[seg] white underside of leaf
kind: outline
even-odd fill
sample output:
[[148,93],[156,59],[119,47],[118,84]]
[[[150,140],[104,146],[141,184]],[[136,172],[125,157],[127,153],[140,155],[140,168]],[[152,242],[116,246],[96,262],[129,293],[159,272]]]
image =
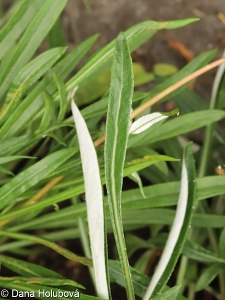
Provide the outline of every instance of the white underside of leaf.
[[91,248],[95,280],[98,296],[109,300],[105,260],[105,241],[104,224],[103,201],[103,197],[98,162],[94,145],[85,122],[81,114],[73,100],[71,104],[73,116],[76,127],[79,142],[81,157],[84,178],[87,209],[87,214]]
[[144,131],[156,123],[167,118],[169,116],[164,115],[160,113],[152,113],[141,117],[132,124],[129,131],[130,134],[138,134]]
[[186,165],[183,159],[182,167],[182,171],[181,186],[178,201],[175,218],[167,241],[162,255],[155,272],[150,283],[145,295],[144,296],[143,300],[147,300],[150,299],[155,289],[168,264],[173,253],[175,247],[182,228],[185,217],[186,210],[188,201],[188,177]]

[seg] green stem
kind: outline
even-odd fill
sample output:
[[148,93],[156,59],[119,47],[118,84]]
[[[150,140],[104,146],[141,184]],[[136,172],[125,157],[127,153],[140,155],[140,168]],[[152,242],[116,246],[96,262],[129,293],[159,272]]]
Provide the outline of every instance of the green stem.
[[[92,257],[91,253],[89,240],[87,234],[87,230],[86,230],[84,222],[82,218],[80,217],[78,217],[78,227],[79,229],[81,242],[82,246],[85,256],[86,257],[90,258]],[[95,292],[97,292],[95,282],[95,278],[93,268],[92,269],[89,265],[88,268],[93,284],[94,284]],[[80,202],[77,196],[72,199],[72,203],[75,204],[79,202]]]
[[[212,147],[212,140],[215,129],[215,124],[211,124],[206,127],[206,129],[204,141],[200,164],[198,177],[204,177],[207,172],[210,155]],[[224,64],[219,67],[214,81],[211,98],[210,102],[209,109],[216,109],[218,106],[218,93],[223,76],[225,70],[225,66]],[[184,282],[185,273],[187,269],[188,263],[188,258],[183,256],[181,260],[180,266],[179,268],[177,282]],[[210,227],[206,230],[208,231],[209,239],[213,249],[214,249],[215,253],[218,253],[218,249],[217,242],[214,232]],[[224,276],[223,279],[220,273],[219,278],[221,294],[221,299],[225,299]],[[207,203],[202,202],[197,205],[202,212],[206,212],[208,209]],[[190,291],[191,295],[188,299],[194,299],[194,293]],[[193,235],[191,231],[189,238]],[[225,57],[225,50],[223,55]]]
[[212,139],[215,128],[215,124],[211,124],[206,127],[206,130],[204,139],[204,143],[202,152],[200,165],[199,170],[199,177],[202,177],[207,173],[208,163],[212,147]]
[[[205,136],[200,164],[199,173],[199,177],[203,177],[207,172],[208,161],[210,161],[210,156],[212,144],[212,139],[215,128],[215,124],[209,124],[206,129]],[[213,85],[211,98],[209,108],[210,110],[218,108],[218,103],[219,101],[218,96],[221,83],[224,75],[225,69],[225,64],[223,64],[219,66],[219,67],[216,74]],[[224,50],[223,56],[225,57],[225,52]]]
[[89,0],[83,0],[83,1],[85,8],[87,11],[88,12],[90,13],[92,10],[91,5]]
[[[183,283],[187,267],[188,262],[188,258],[186,256],[182,256],[179,269],[177,277],[176,284],[177,285],[181,283]],[[183,285],[182,288],[183,290]]]
[[225,299],[225,272],[221,272],[219,276],[220,290],[220,298],[221,300]]
[[0,236],[4,236],[17,239],[18,240],[28,241],[40,244],[45,246],[51,249],[60,254],[66,258],[73,261],[78,262],[79,262],[84,265],[88,266],[92,266],[92,264],[91,260],[85,257],[83,257],[79,256],[68,250],[58,245],[57,244],[39,237],[28,234],[24,234],[7,231],[0,230]]
[[189,286],[188,293],[188,299],[190,300],[194,300],[195,298],[195,284],[191,283]]
[[[119,214],[115,213],[113,217],[114,221],[113,227],[114,227],[116,242],[117,247],[120,259],[121,265],[124,275],[125,279],[126,291],[128,299],[129,300],[135,300],[135,297],[133,287],[130,270],[129,265],[128,257],[127,256],[125,240],[123,231],[122,222],[120,221]],[[113,208],[114,212],[117,212],[117,204],[115,203],[116,208]]]
[[[89,241],[88,238],[83,219],[80,216],[78,219],[78,229],[79,227],[81,241],[82,247],[84,251],[85,257],[91,258],[91,254]],[[94,285],[95,291],[96,291],[95,281],[94,277],[95,278],[93,270],[89,265],[88,268],[92,281]]]
[[[210,160],[212,145],[213,136],[215,129],[215,123],[207,126],[205,134],[205,136],[203,148],[200,165],[199,170],[199,177],[204,177],[207,172],[208,167],[208,163]],[[214,109],[218,108],[219,101],[218,96],[221,83],[224,75],[225,70],[225,66],[223,63],[218,69],[213,85],[212,94],[210,102],[209,109]],[[218,249],[217,240],[214,231],[210,228],[207,229],[208,233],[210,242],[214,251],[218,254]],[[224,274],[220,273],[222,274],[219,274],[219,280],[221,296],[221,299],[225,299],[224,275]],[[201,202],[199,205],[200,210],[205,213],[207,212],[208,208],[208,206],[206,202]],[[225,52],[224,50],[223,56],[225,56]]]

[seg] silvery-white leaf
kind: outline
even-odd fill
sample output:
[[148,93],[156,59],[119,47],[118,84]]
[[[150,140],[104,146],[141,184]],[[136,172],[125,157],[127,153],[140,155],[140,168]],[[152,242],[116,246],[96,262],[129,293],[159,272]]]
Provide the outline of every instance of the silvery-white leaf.
[[154,113],[152,113],[144,116],[135,121],[134,122],[131,126],[129,132],[131,134],[138,134],[144,131],[156,123],[167,118],[169,116],[160,113],[158,112]]
[[162,255],[155,272],[152,277],[151,281],[145,295],[144,296],[143,300],[147,300],[151,299],[152,294],[154,291],[157,285],[169,262],[175,248],[177,242],[184,222],[188,201],[188,176],[186,164],[183,159],[182,168],[182,172],[181,185],[179,197],[177,207],[176,213],[171,230]]
[[103,196],[98,163],[97,157],[94,145],[85,122],[81,114],[73,100],[71,104],[73,116],[76,127],[80,149],[83,173],[84,179],[86,199],[87,209],[87,214],[91,248],[93,265],[94,270],[96,287],[98,296],[105,299],[109,299],[105,260],[105,242],[104,223],[103,200]]

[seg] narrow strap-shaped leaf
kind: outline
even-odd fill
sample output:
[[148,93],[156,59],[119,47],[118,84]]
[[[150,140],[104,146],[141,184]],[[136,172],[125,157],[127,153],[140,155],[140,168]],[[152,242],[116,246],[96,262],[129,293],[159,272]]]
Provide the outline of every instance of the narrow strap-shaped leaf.
[[26,240],[43,245],[51,249],[60,254],[66,258],[76,262],[78,262],[84,265],[91,266],[92,264],[91,260],[87,258],[79,256],[72,252],[54,243],[43,238],[32,235],[20,233],[6,231],[0,230],[0,235],[3,236],[14,238],[20,240]]
[[184,154],[182,166],[181,184],[179,197],[177,207],[176,213],[171,230],[162,255],[158,265],[147,290],[143,300],[147,300],[149,299],[158,292],[162,291],[168,280],[182,251],[191,222],[191,218],[193,213],[193,208],[195,189],[195,175],[194,162],[191,148],[193,144],[189,143],[184,150]]
[[219,244],[219,251],[220,255],[224,260],[225,258],[225,228],[224,228],[221,233],[220,235]]
[[85,122],[75,103],[71,102],[74,120],[76,127],[80,148],[81,158],[84,178],[87,209],[88,223],[92,256],[96,288],[99,297],[103,297],[105,299],[109,299],[109,294],[108,290],[106,266],[105,241],[104,219],[103,202],[103,196],[100,175],[97,156],[94,145]]
[[20,155],[22,156],[18,155],[20,156],[12,156],[0,157],[0,165],[3,164],[19,159],[27,158],[28,159],[35,159],[34,157],[30,156],[24,156]]
[[5,277],[0,276],[0,284],[1,282],[16,283],[23,283],[39,285],[54,286],[71,286],[80,288],[85,289],[84,286],[83,286],[75,281],[66,279],[51,278],[41,277],[23,277],[19,276],[7,277],[3,276]]
[[153,300],[163,300],[161,299],[172,300],[177,299],[181,286],[181,284],[179,285],[177,285],[170,289],[166,291],[161,293],[152,299]]
[[138,134],[144,131],[156,123],[161,121],[167,118],[168,116],[162,114],[158,112],[154,112],[156,113],[149,114],[141,117],[132,124],[130,128],[130,134]]
[[63,276],[49,269],[39,265],[18,259],[13,257],[2,255],[0,255],[0,260],[1,264],[14,272],[22,276],[29,277],[44,277],[59,278],[63,279]]
[[7,95],[6,100],[0,112],[1,124],[7,116],[10,116],[13,110],[18,103],[18,102],[29,87],[35,83],[61,56],[65,53],[66,49],[65,47],[63,48],[57,48],[51,49],[43,53],[37,57],[25,66],[19,73],[14,80]]
[[[24,13],[29,5],[28,1],[27,0],[23,0],[19,2],[18,2],[12,6],[5,16],[7,20],[6,22],[2,20],[2,15],[1,18],[1,23],[0,25],[2,28],[0,29],[0,42],[2,42],[2,41],[12,29],[15,25],[20,19],[24,14]],[[4,26],[2,27],[2,26],[4,23]],[[2,46],[1,43],[0,45]]]
[[[134,285],[135,293],[135,295],[139,296],[141,298],[144,294],[148,285],[150,278],[150,277],[140,272],[136,269],[131,267],[132,280]],[[122,272],[121,267],[119,262],[115,260],[109,260],[109,270],[111,279],[120,285],[124,287],[125,285],[124,280],[122,276]],[[156,300],[168,300],[166,296],[167,296],[174,292],[174,290],[178,290],[180,286],[175,286],[172,290],[170,289],[166,286],[160,298]],[[170,297],[170,300],[183,300],[187,299],[180,295],[176,295],[178,296],[171,299]],[[168,293],[167,292],[167,291],[172,291]]]
[[18,39],[31,21],[35,16],[37,14],[37,10],[40,9],[40,8],[42,4],[40,0],[34,0],[31,2],[28,0],[24,0],[17,2],[12,8],[10,13],[11,15],[7,22],[1,30],[0,33],[0,60],[4,59],[6,54],[7,57],[8,52],[12,51]]
[[[158,22],[150,20],[139,23],[126,30],[125,34],[131,51],[135,50],[153,36],[158,30],[167,29],[173,29],[185,26],[189,24],[198,20],[199,19],[188,19],[171,21],[163,22]],[[67,91],[69,92],[73,90],[77,86],[85,83],[85,81],[92,77],[101,70],[105,68],[112,58],[113,57],[114,45],[115,41],[112,42],[92,56],[90,60],[86,64],[67,84]]]
[[129,131],[129,122],[133,92],[133,82],[132,63],[127,43],[124,34],[120,34],[117,39],[116,43],[114,60],[113,64],[111,82],[109,97],[109,102],[106,126],[105,159],[105,170],[106,182],[111,219],[112,223],[117,247],[126,284],[126,290],[128,299],[134,299],[134,295],[128,260],[126,250],[123,228],[121,208],[121,196],[123,172],[126,151]]
[[17,200],[17,197],[39,182],[43,179],[49,174],[56,169],[74,154],[74,149],[64,149],[53,153],[49,155],[22,172],[6,184],[0,188],[0,208],[4,208],[6,206],[11,204]]
[[134,134],[138,134],[144,131],[158,122],[159,122],[165,119],[170,116],[179,115],[179,111],[180,110],[176,109],[172,111],[167,113],[163,113],[157,112],[145,115],[134,121],[130,128],[130,129],[129,133]]
[[54,71],[53,76],[53,77],[56,83],[59,93],[60,97],[59,102],[60,102],[60,106],[59,113],[57,118],[57,122],[62,122],[63,119],[65,115],[67,106],[67,94],[65,88],[65,86],[63,82],[59,76]]
[[208,287],[210,284],[215,278],[218,274],[224,271],[224,265],[219,263],[216,263],[202,271],[200,276],[196,284],[196,286],[195,290],[198,291],[202,290]]
[[[26,99],[24,99],[20,106],[15,110],[12,113],[2,126],[0,130],[0,134],[1,138],[6,138],[6,136],[12,136],[18,133],[21,128],[25,126],[28,121],[36,116],[39,111],[43,108],[43,101],[39,101],[41,92],[47,87],[48,93],[52,94],[56,90],[54,82],[51,76],[48,76],[47,81],[44,80],[37,85],[28,96]],[[53,70],[63,81],[76,66],[81,59],[87,52],[96,40],[98,35],[94,35],[80,44],[64,57],[54,65]],[[15,119],[17,122],[15,127]]]
[[52,27],[62,11],[66,4],[68,0],[45,0],[42,5],[41,9],[37,11],[37,13],[29,25],[26,30],[12,54],[10,61],[6,67],[2,72],[0,78],[2,81],[0,92],[0,98],[4,95],[10,83],[15,76],[22,67],[28,62]]
[[45,105],[44,108],[44,112],[37,131],[39,133],[43,132],[48,129],[51,122],[53,118],[54,113],[54,109],[55,109],[52,97],[46,92],[44,94]]

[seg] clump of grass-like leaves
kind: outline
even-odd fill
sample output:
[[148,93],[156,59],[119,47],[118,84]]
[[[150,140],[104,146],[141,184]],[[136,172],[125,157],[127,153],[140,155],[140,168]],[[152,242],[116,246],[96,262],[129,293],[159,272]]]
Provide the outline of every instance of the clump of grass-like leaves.
[[[219,151],[224,142],[218,122],[225,118],[224,105],[224,58],[210,63],[215,54],[214,50],[202,53],[180,70],[172,67],[173,72],[158,80],[158,75],[144,71],[141,66],[132,62],[131,53],[162,29],[170,30],[185,26],[198,20],[190,19],[164,22],[146,21],[135,25],[118,35],[116,39],[98,51],[73,75],[77,65],[96,41],[97,35],[88,38],[70,52],[66,48],[60,18],[67,0],[22,0],[16,2],[1,22],[0,39],[0,57],[1,61],[0,78],[0,223],[1,227],[0,262],[3,267],[0,276],[0,287],[6,289],[32,293],[37,299],[41,298],[39,291],[56,292],[61,291],[64,299],[79,297],[83,299],[117,299],[111,289],[111,283],[115,283],[126,291],[127,299],[197,299],[203,290],[222,300],[225,296],[224,279],[225,255],[225,216],[217,212],[224,202],[225,177],[213,174],[210,170],[223,162]],[[86,291],[82,279],[69,274],[67,278],[47,266],[40,266],[38,261],[29,262],[27,258],[34,254],[39,255],[46,247],[74,263],[74,269],[84,264],[88,269],[96,291],[91,295]],[[188,84],[195,78],[219,65],[210,103],[206,103]],[[206,127],[202,148],[189,138],[191,131]],[[171,111],[158,112],[157,104],[171,100],[176,108]],[[136,86],[155,80],[155,87],[147,92],[136,91]],[[115,249],[113,258],[109,259],[108,251],[114,244],[107,244],[107,237],[112,234],[115,240]],[[49,42],[49,49],[33,57],[46,37]],[[123,177],[136,184],[137,188],[129,185],[123,190]],[[77,240],[81,241],[84,254],[78,254],[76,250]],[[147,229],[148,237],[144,240],[136,229]],[[62,246],[57,242],[71,240],[75,247]],[[163,251],[157,265],[155,258],[157,250]],[[223,174],[223,166],[219,166],[216,173]],[[6,269],[12,275],[6,277],[4,273]],[[79,199],[85,193],[85,202]],[[207,199],[213,199],[212,206]],[[150,264],[156,268],[147,269]]]

